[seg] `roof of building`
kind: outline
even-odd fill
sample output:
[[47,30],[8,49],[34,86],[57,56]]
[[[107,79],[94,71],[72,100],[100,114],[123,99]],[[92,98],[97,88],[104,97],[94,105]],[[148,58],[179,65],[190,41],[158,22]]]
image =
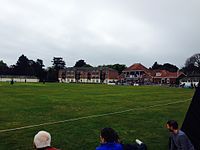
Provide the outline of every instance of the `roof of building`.
[[124,70],[125,71],[132,71],[135,70],[133,71],[139,70],[137,71],[142,70],[148,70],[146,67],[139,63],[136,63],[132,65]]
[[147,68],[143,65],[140,63],[136,63],[132,65],[124,70],[123,71],[123,72],[132,71],[143,71],[147,74],[151,76],[154,76],[155,74],[155,72]]
[[[179,72],[170,72],[166,70],[152,70],[147,68],[143,65],[140,63],[136,63],[132,65],[124,70],[123,71],[123,72],[136,71],[143,71],[147,74],[146,75],[156,78],[176,78],[182,75],[186,76],[183,72],[177,71]],[[120,77],[122,78],[122,74]]]
[[182,75],[186,75],[184,73],[179,71],[177,72],[170,72],[166,70],[155,70],[156,73],[154,78],[168,78],[166,77],[171,78],[176,78]]
[[107,67],[69,67],[63,70],[70,71],[93,71],[106,70],[113,71],[117,72],[117,70]]

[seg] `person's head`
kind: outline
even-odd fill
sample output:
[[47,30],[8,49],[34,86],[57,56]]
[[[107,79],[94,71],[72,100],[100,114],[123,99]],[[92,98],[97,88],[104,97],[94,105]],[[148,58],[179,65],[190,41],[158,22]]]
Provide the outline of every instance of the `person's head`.
[[51,136],[48,132],[44,131],[39,131],[34,137],[34,142],[33,140],[34,146],[37,150],[38,149],[45,148],[45,147],[49,147],[51,144]]
[[117,133],[111,128],[103,128],[100,133],[100,139],[101,143],[114,142],[118,143],[119,141],[119,137]]
[[177,121],[173,120],[169,120],[166,125],[167,129],[171,132],[173,132],[177,130],[178,130],[178,125]]

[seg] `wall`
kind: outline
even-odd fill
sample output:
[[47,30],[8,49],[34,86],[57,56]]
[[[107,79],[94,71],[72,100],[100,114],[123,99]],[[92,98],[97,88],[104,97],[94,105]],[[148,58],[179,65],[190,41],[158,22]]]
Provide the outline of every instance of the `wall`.
[[[26,82],[39,82],[39,79],[32,79],[18,78],[13,78],[13,79],[14,82],[25,82],[26,79]],[[8,78],[4,77],[2,78],[0,78],[0,82],[10,82],[12,79],[12,78]]]

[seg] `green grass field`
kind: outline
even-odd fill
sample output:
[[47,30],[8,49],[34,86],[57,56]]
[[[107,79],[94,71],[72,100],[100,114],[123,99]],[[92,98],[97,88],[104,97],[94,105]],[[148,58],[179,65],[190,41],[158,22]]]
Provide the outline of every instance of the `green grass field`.
[[94,85],[95,84],[64,84],[48,83],[44,84],[40,83],[15,83],[13,86],[8,83],[0,83],[0,130],[13,128],[49,122],[58,121],[74,118],[107,113],[126,110],[129,109],[135,109],[135,110],[119,114],[95,118],[91,118],[51,125],[46,125],[9,132],[0,132],[0,150],[29,150],[33,149],[32,144],[33,138],[36,133],[41,130],[45,130],[51,133],[52,137],[52,145],[63,150],[94,150],[99,144],[99,132],[102,127],[111,127],[118,131],[121,140],[125,143],[130,143],[138,138],[145,142],[147,145],[149,150],[167,150],[168,135],[168,131],[164,128],[166,120],[175,119],[181,124],[190,103],[190,101],[177,104],[167,105],[150,108],[145,108],[148,106],[186,100],[193,96],[194,90],[151,86],[138,86],[140,87],[124,86]]

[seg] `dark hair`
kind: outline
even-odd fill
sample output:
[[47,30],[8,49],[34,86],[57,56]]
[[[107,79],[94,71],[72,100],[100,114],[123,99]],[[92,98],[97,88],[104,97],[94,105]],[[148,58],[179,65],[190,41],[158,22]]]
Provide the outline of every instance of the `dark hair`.
[[102,132],[100,133],[102,138],[104,138],[105,142],[118,142],[119,138],[118,134],[111,128],[104,128],[100,131]]
[[177,121],[173,120],[170,120],[166,123],[170,126],[168,127],[171,127],[176,130],[178,129],[178,125]]

